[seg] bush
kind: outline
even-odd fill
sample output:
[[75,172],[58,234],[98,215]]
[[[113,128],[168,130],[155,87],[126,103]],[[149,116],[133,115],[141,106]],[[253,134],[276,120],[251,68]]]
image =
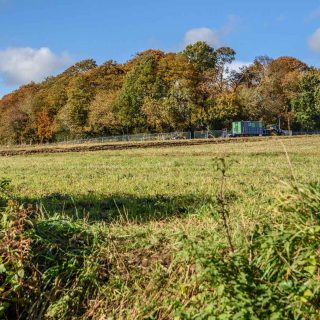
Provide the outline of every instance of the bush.
[[86,310],[86,305],[96,294],[97,290],[108,275],[108,265],[97,249],[98,235],[83,222],[74,222],[62,216],[47,218],[37,215],[30,205],[26,208],[18,206],[17,202],[9,201],[6,210],[0,213],[1,222],[0,243],[0,316],[9,319],[17,318],[22,319],[44,318],[49,319],[62,319],[83,314]]
[[195,263],[200,270],[200,277],[197,277],[198,291],[189,302],[184,304],[178,300],[176,311],[178,316],[184,319],[206,319],[210,317],[222,319],[319,319],[320,307],[320,184],[312,184],[308,186],[296,188],[290,193],[281,197],[278,208],[285,218],[283,223],[272,226],[268,225],[261,229],[255,231],[250,240],[251,245],[237,250],[233,253],[227,253],[223,250],[213,252],[212,248],[213,244],[207,239],[196,245],[193,240],[189,245],[189,264]]
[[[118,302],[124,311],[131,315],[139,313],[141,317],[157,318],[161,312],[171,318],[175,315],[179,319],[319,319],[320,305],[320,183],[294,188],[280,197],[277,209],[284,221],[257,228],[248,240],[248,244],[231,252],[219,235],[206,232],[191,234],[177,233],[172,239],[176,248],[182,245],[178,257],[174,260],[174,253],[165,251],[172,246],[155,249],[156,253],[152,259],[147,253],[151,240],[147,237],[143,240],[134,233],[115,245],[95,225],[90,225],[84,220],[74,220],[62,215],[47,217],[30,206],[24,207],[9,199],[6,210],[0,211],[0,317],[7,319],[51,319],[94,318],[94,314],[116,314]],[[124,289],[129,300],[121,300]],[[146,288],[144,283],[148,278],[151,285]],[[129,245],[134,240],[138,247]]]

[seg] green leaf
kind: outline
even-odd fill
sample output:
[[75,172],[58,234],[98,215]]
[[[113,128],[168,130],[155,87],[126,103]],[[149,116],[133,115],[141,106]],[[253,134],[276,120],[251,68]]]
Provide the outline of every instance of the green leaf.
[[0,264],[0,275],[2,273],[6,273],[6,269],[4,265],[5,264]]
[[20,278],[23,278],[24,276],[24,271],[25,270],[21,269],[20,270],[19,269],[17,273]]
[[315,265],[311,265],[306,267],[303,269],[312,275],[314,274],[317,268],[317,266]]
[[309,289],[305,290],[305,291],[303,295],[305,297],[313,297],[314,296],[313,292]]
[[313,255],[314,256],[312,256],[307,260],[310,264],[314,266],[317,265],[317,257]]
[[270,320],[276,320],[281,319],[281,314],[278,312],[273,312],[270,316]]

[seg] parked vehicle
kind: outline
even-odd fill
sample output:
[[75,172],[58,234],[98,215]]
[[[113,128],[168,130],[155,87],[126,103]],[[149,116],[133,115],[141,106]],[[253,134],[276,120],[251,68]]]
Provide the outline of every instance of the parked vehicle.
[[272,124],[273,125],[268,125],[266,130],[269,136],[270,135],[284,135],[285,133],[284,131],[280,129],[278,125]]

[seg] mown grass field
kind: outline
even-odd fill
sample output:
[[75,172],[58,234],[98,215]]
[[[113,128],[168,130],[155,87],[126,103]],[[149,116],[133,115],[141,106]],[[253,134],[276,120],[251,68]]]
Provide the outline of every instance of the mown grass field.
[[[233,243],[237,250],[248,246],[253,232],[258,226],[281,225],[287,218],[285,213],[275,209],[280,193],[289,191],[285,183],[291,183],[294,179],[300,184],[320,181],[320,137],[300,137],[285,140],[279,139],[251,142],[193,146],[105,151],[79,153],[45,154],[24,156],[0,157],[0,177],[10,179],[12,193],[20,204],[32,203],[38,211],[42,221],[33,242],[41,241],[41,249],[46,245],[53,261],[44,263],[44,257],[38,257],[39,265],[50,270],[51,274],[42,271],[50,280],[55,279],[56,286],[50,285],[46,297],[31,310],[41,310],[43,318],[54,319],[88,318],[97,319],[198,319],[216,318],[231,319],[239,311],[212,306],[216,311],[209,311],[214,287],[202,291],[202,287],[208,285],[208,280],[202,280],[205,268],[198,261],[209,255],[229,251],[217,200],[222,174],[216,169],[217,159],[224,158],[229,166],[224,189],[224,204],[227,208]],[[91,234],[95,240],[86,241],[82,237],[84,233]],[[281,314],[275,314],[273,319],[283,319]],[[79,280],[84,278],[91,284],[84,284]],[[248,311],[251,307],[244,304],[243,309]],[[59,267],[71,264],[66,270]],[[236,319],[244,319],[244,314]]]

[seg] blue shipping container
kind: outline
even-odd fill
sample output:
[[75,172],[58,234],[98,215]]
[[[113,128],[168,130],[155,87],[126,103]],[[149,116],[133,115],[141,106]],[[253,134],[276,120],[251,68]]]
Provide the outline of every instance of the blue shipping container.
[[237,122],[233,122],[232,125],[232,135],[235,136],[245,136],[243,135],[250,136],[256,136],[263,135],[264,133],[263,125],[261,121],[239,121]]

